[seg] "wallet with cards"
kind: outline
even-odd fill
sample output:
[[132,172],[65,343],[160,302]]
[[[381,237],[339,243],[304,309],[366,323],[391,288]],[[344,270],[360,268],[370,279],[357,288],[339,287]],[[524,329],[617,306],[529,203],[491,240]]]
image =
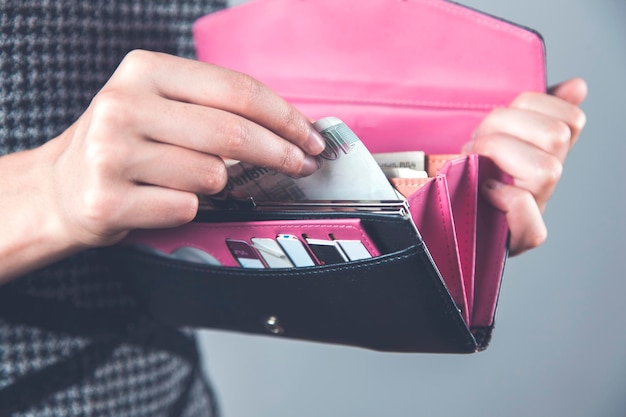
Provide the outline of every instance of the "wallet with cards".
[[[512,181],[488,159],[471,153],[444,158],[427,179],[399,181],[406,199],[371,201],[246,201],[201,209],[194,221],[177,229],[136,231],[115,251],[135,292],[153,317],[169,325],[217,329],[399,352],[471,353],[485,349],[490,342],[507,251],[508,230],[505,215],[483,199],[478,186],[487,178]],[[446,0],[253,0],[245,4],[200,18],[193,28],[198,59],[247,73],[269,86],[313,120],[334,115],[350,127],[372,153],[418,151],[433,155],[457,155],[486,114],[496,107],[505,107],[523,91],[546,91],[544,40],[535,31]],[[294,265],[302,243],[313,262]],[[172,256],[183,248],[186,256]]]

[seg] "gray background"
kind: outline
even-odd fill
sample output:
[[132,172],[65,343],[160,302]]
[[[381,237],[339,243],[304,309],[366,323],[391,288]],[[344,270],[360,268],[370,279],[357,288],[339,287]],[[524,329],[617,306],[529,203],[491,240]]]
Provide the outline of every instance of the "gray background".
[[214,382],[226,417],[273,416],[542,416],[626,416],[626,313],[623,303],[626,292],[626,278],[621,266],[625,244],[624,163],[625,88],[626,2],[622,0],[528,0],[522,1],[466,0],[462,3],[533,28],[543,34],[547,45],[549,82],[553,83],[577,75],[587,79],[591,92],[583,107],[589,119],[586,130],[567,161],[563,177],[545,216],[551,234],[543,247],[509,261],[502,290],[494,339],[487,352],[471,355],[384,354],[361,349],[281,340],[211,331],[200,332],[208,371]]

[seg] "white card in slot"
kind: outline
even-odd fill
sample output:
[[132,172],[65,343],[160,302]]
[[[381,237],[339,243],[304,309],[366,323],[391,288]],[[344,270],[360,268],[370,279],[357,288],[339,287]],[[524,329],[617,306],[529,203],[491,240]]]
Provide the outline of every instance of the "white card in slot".
[[371,258],[372,256],[365,246],[361,241],[357,240],[335,240],[335,241],[343,251],[349,259],[350,261],[354,261],[358,260]]
[[277,236],[276,240],[296,267],[302,267],[315,266],[315,263],[302,242],[294,235],[282,234]]
[[251,242],[261,256],[265,261],[269,268],[293,268],[294,266],[285,253],[274,239],[268,238],[251,238]]

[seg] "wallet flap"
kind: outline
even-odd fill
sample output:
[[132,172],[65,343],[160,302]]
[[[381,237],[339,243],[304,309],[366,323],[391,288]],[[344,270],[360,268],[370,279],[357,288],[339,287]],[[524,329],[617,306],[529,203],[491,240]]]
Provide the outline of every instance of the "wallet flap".
[[[544,43],[537,33],[453,3],[441,0],[298,0],[257,0],[204,17],[195,23],[194,32],[197,55],[200,60],[232,68],[252,75],[268,85],[312,118],[316,119],[331,114],[340,118],[360,137],[372,152],[416,149],[416,138],[424,138],[423,150],[432,153],[457,152],[487,111],[495,107],[507,105],[520,91],[545,91]],[[452,113],[455,123],[448,123]]]

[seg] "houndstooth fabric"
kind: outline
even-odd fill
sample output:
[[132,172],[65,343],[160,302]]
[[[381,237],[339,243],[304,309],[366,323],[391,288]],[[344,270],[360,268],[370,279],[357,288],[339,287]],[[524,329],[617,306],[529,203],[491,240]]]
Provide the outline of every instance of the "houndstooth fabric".
[[[139,48],[165,52],[187,57],[193,56],[191,25],[195,19],[225,6],[226,0],[0,0],[0,155],[36,147],[59,134],[79,117],[128,51]],[[184,416],[210,416],[215,407],[207,387],[194,364],[175,352],[145,343],[135,343],[126,337],[102,336],[96,326],[84,335],[41,327],[36,324],[0,317],[0,394],[27,378],[64,361],[75,364],[69,368],[73,383],[64,385],[50,394],[11,413],[16,416],[165,416],[172,412],[173,406],[187,387],[191,387],[189,400],[182,408]],[[0,293],[8,291],[99,313],[132,311],[136,306],[121,278],[112,273],[109,265],[100,251],[95,250],[83,253],[0,288]],[[104,353],[107,340],[119,340],[108,352]],[[19,394],[28,400],[29,392]]]

